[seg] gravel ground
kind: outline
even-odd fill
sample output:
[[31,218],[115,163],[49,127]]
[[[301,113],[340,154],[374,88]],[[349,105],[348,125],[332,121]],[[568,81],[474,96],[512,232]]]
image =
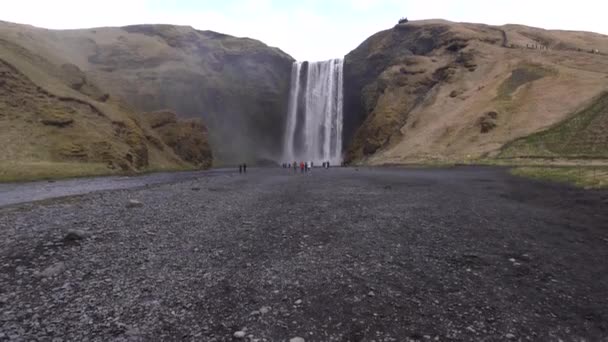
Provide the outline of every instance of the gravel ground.
[[247,176],[225,172],[130,189],[114,190],[0,208],[0,341],[214,341],[403,341],[410,340],[467,341],[474,340],[553,341],[608,341],[608,192],[581,190],[511,177],[503,168],[457,168],[429,170],[375,169],[319,169],[307,176],[274,169],[252,169]]

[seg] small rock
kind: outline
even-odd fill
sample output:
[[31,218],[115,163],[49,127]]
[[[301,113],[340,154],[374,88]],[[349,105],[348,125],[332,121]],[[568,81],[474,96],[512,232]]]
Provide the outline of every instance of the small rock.
[[511,333],[507,333],[505,336],[508,340],[515,340],[516,338],[516,336],[515,335]]
[[86,232],[79,230],[71,230],[66,233],[66,234],[63,240],[65,242],[75,242],[83,240],[89,236]]
[[267,306],[263,307],[258,311],[262,314],[266,314],[271,311],[271,308]]
[[422,337],[426,340],[430,340],[431,338],[431,336],[429,335],[425,335]]
[[474,333],[476,333],[475,329],[471,326],[469,326],[465,329],[468,331]]
[[40,277],[51,278],[49,277],[54,277],[62,273],[66,268],[65,264],[62,262],[60,262],[55,264],[48,267],[38,274]]
[[134,327],[130,327],[130,328],[126,330],[125,335],[130,336],[139,336],[141,335],[141,331],[138,328]]
[[242,339],[245,338],[246,334],[244,331],[239,331],[235,332],[233,336],[238,339]]
[[305,342],[305,339],[301,337],[293,337],[295,338],[291,338],[290,341],[291,342]]
[[257,316],[261,314],[261,312],[257,310],[253,311],[250,313],[250,316]]
[[128,208],[136,208],[143,207],[143,203],[139,202],[141,201],[130,199],[132,200],[129,200],[126,206]]
[[510,258],[509,261],[513,263],[516,262],[516,259],[512,258]]
[[368,294],[369,297],[374,297],[375,295],[374,291],[370,291]]
[[300,299],[299,299],[295,301],[295,305],[301,305],[303,301]]
[[198,187],[194,187],[193,186],[192,191],[199,191],[202,189]]

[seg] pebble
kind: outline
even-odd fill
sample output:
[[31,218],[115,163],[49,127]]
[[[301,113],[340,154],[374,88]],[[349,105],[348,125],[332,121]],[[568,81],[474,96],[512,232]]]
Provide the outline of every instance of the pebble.
[[300,299],[299,299],[295,301],[295,305],[301,305],[303,301]]
[[239,331],[235,332],[233,336],[236,338],[241,339],[245,338],[246,334],[244,331]]
[[515,335],[511,333],[508,333],[504,336],[508,339],[511,340],[515,340],[516,338],[516,336]]
[[374,291],[370,291],[368,294],[369,297],[374,297],[375,295]]
[[66,234],[63,240],[66,242],[73,242],[82,240],[86,238],[87,238],[88,234],[86,232],[79,230],[71,230],[66,233]]
[[293,337],[295,338],[291,338],[290,341],[291,342],[305,342],[305,339],[301,337]]
[[262,307],[259,311],[262,314],[266,314],[271,311],[271,308],[267,306]]
[[516,261],[514,258],[510,258],[509,261],[513,263],[517,262]]
[[63,262],[59,262],[55,264],[48,267],[38,274],[41,277],[45,277],[45,278],[49,277],[53,277],[58,275],[63,272],[66,268],[65,264]]
[[143,207],[143,205],[140,201],[131,199],[132,200],[129,200],[126,206],[128,208],[136,208]]

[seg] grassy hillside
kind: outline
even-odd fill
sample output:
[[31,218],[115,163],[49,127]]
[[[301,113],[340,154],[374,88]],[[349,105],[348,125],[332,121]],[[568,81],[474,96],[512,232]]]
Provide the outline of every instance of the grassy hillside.
[[581,159],[594,158],[608,158],[608,92],[604,92],[585,108],[548,129],[524,137],[506,145],[498,157],[505,158],[577,158]]
[[[0,157],[0,181],[10,181],[133,172],[140,172],[159,169],[183,169],[202,165],[182,158],[150,126],[137,111],[110,96],[94,83],[75,65],[56,59],[47,59],[15,43],[0,39],[0,143],[2,150]],[[206,146],[206,140],[200,147]]]
[[[459,162],[493,158],[501,154],[503,146],[513,141],[547,129],[569,118],[608,89],[608,37],[597,34],[584,32],[550,31],[516,25],[496,26],[431,20],[406,23],[375,34],[345,57],[345,124],[348,161],[373,164],[399,164],[417,162]],[[571,129],[579,131],[570,143],[559,148],[568,154],[595,158],[603,156],[602,118],[583,120]],[[550,148],[543,155],[553,154]]]
[[251,161],[280,153],[289,89],[292,58],[278,49],[270,47],[254,39],[238,38],[209,31],[201,31],[185,26],[161,25],[139,25],[120,28],[102,28],[56,31],[0,22],[0,38],[17,44],[49,60],[61,60],[77,66],[114,98],[121,98],[138,110],[144,112],[170,110],[182,118],[202,118],[209,128],[209,138],[218,163],[234,163],[246,160]]

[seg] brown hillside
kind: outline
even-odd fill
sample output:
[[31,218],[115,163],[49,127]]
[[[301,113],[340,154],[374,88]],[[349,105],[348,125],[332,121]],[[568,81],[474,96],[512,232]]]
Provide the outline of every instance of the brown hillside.
[[[465,24],[434,20],[403,24],[372,36],[345,58],[345,128],[349,145],[347,159],[376,164],[413,162],[432,159],[457,161],[496,155],[506,143],[550,127],[588,105],[590,101],[608,88],[608,55],[608,38],[599,34],[579,32],[551,31],[513,25],[498,27],[476,24]],[[590,52],[598,49],[600,54]]]
[[[5,40],[0,40],[0,143],[2,150],[0,157],[0,180],[31,179],[45,177],[76,176],[122,172],[134,172],[155,169],[180,169],[206,164],[196,163],[180,158],[134,110],[113,99],[88,79],[77,66],[60,60],[49,60],[21,46]],[[207,142],[202,142],[200,146],[205,147]]]
[[246,160],[252,160],[279,155],[285,122],[292,58],[281,51],[254,40],[245,38],[237,38],[209,31],[198,31],[190,27],[165,25],[144,25],[119,28],[103,28],[59,31],[40,29],[28,26],[5,23],[0,23],[0,38],[19,45],[51,61],[67,61],[81,69],[113,97],[122,98],[139,110],[147,112],[169,109],[182,118],[201,118],[209,125],[210,140],[219,163],[229,163]]

